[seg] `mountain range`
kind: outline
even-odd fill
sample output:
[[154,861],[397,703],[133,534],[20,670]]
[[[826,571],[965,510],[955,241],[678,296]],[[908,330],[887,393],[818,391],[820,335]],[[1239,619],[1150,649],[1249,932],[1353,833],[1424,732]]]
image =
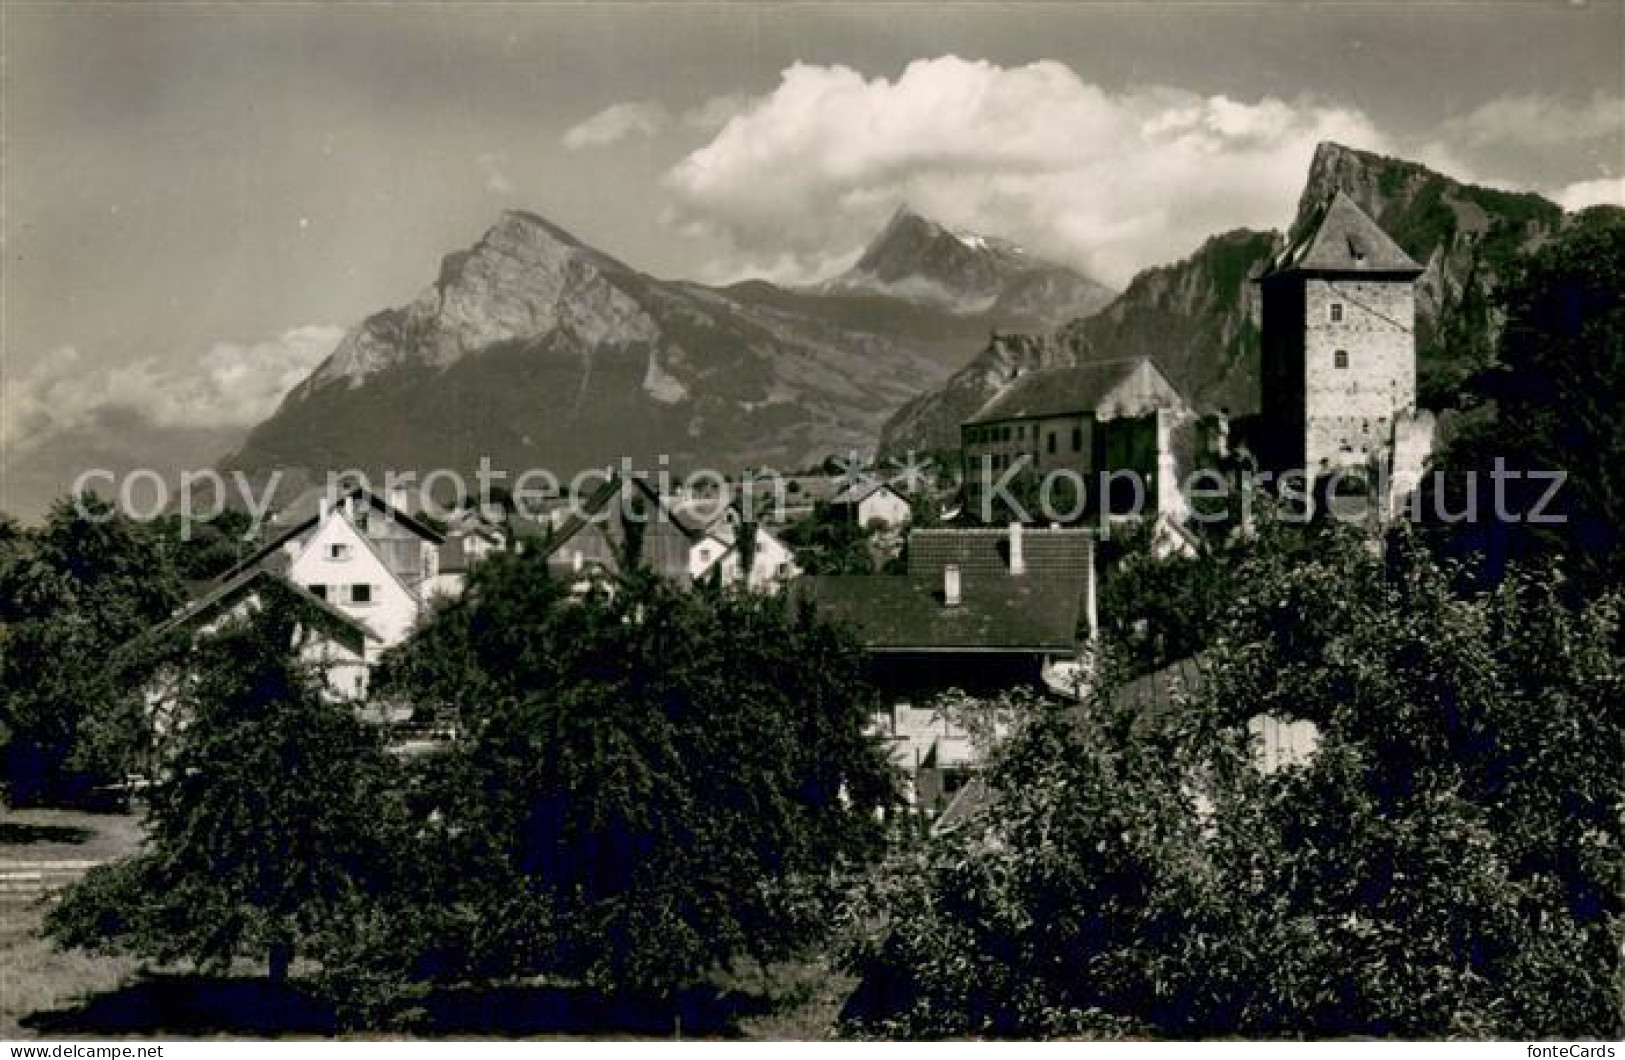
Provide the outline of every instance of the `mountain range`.
[[1286,232],[1239,230],[1209,237],[1181,261],[1144,270],[1119,293],[996,237],[953,230],[905,208],[898,211],[848,270],[821,283],[795,288],[756,280],[721,286],[655,278],[611,257],[531,212],[508,211],[471,247],[445,256],[432,281],[412,300],[367,316],[252,432],[169,435],[129,410],[104,410],[85,439],[55,439],[4,455],[8,508],[27,518],[67,487],[87,445],[105,462],[140,451],[161,471],[181,452],[193,467],[228,449],[222,466],[259,475],[281,470],[285,488],[296,489],[334,469],[475,469],[482,457],[508,471],[544,466],[561,477],[625,457],[647,465],[664,455],[673,468],[809,467],[831,454],[950,450],[959,425],[1016,371],[1143,355],[1155,358],[1198,407],[1246,415],[1258,406],[1258,297],[1252,279],[1336,189],[1348,194],[1425,267],[1418,293],[1419,393],[1428,407],[1447,408],[1460,381],[1490,358],[1498,325],[1492,294],[1515,258],[1571,220],[1558,206],[1536,195],[1471,186],[1412,163],[1327,143],[1316,149],[1296,213]]
[[376,313],[360,323],[227,462],[230,468],[316,477],[329,468],[475,468],[482,458],[509,472],[543,466],[560,477],[626,457],[648,467],[664,456],[675,470],[704,466],[729,471],[756,464],[799,469],[835,453],[871,450],[882,423],[899,405],[947,379],[997,327],[1046,328],[1109,300],[1112,292],[1067,269],[1035,258],[1004,241],[958,233],[904,210],[871,242],[854,269],[825,284],[799,289],[755,281],[720,287],[653,278],[581,242],[536,214],[507,212],[472,248],[446,256],[433,283],[408,304]]

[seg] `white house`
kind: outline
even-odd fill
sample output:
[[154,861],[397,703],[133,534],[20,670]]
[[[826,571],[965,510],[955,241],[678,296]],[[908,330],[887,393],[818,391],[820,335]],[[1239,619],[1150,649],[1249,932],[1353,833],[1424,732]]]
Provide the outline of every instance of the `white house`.
[[912,509],[909,500],[885,482],[874,478],[864,478],[845,487],[830,500],[831,506],[863,527],[878,524],[891,529],[899,528],[911,521]]
[[[800,573],[792,550],[760,524],[744,524],[725,516],[714,521],[693,545],[690,552],[690,576],[695,581],[714,575],[722,585],[742,585],[754,591],[776,592]],[[749,570],[745,569],[749,553]]]

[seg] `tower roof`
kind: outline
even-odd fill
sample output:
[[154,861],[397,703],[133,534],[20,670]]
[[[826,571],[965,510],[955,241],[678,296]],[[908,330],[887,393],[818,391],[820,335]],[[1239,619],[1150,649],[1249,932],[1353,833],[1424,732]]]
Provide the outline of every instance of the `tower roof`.
[[1424,270],[1345,193],[1338,191],[1321,210],[1318,217],[1275,261],[1269,274],[1305,273],[1370,274],[1414,277]]

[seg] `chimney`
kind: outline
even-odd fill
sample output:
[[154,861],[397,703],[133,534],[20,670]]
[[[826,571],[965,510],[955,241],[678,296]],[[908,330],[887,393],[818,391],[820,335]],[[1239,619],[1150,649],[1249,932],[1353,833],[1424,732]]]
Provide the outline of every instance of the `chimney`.
[[1023,546],[1023,525],[1018,521],[1012,521],[1009,525],[1009,574],[1014,575],[1023,575],[1025,571],[1025,564]]
[[961,605],[961,586],[960,571],[957,565],[949,564],[944,567],[943,578],[944,604],[948,607],[956,607]]
[[319,522],[325,523],[331,513],[332,503],[331,497],[325,493],[319,498],[318,505],[319,509],[318,513],[319,517]]

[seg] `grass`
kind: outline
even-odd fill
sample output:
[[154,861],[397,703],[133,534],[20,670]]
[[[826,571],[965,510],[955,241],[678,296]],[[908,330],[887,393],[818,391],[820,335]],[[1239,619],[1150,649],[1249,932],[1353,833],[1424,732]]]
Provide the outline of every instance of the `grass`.
[[[278,993],[258,978],[262,969],[247,962],[230,977],[201,976],[182,968],[154,970],[135,958],[58,951],[39,935],[50,898],[34,893],[0,893],[0,1039],[37,1037],[221,1035],[243,1037],[330,1033],[325,1005],[305,995],[296,981]],[[838,1011],[855,984],[819,960],[731,972],[710,987],[716,999],[703,1003],[681,1027],[685,1036],[785,1040],[823,1040],[832,1036]],[[440,1034],[563,1037],[663,1038],[678,1030],[647,1014],[622,1011],[597,999],[550,995],[546,990],[492,988],[444,991],[435,1007]],[[101,862],[134,853],[140,842],[140,823],[134,816],[51,810],[7,811],[0,819],[0,875],[46,864]],[[432,1024],[424,1033],[438,1036]]]
[[[0,893],[0,1038],[9,1039],[32,1035],[19,1021],[34,1013],[64,1008],[92,996],[120,988],[138,968],[138,961],[57,951],[39,935],[49,898],[35,893]],[[133,816],[46,809],[8,811],[0,819],[0,873],[25,871],[44,863],[99,862],[133,853],[140,841],[139,821]]]

